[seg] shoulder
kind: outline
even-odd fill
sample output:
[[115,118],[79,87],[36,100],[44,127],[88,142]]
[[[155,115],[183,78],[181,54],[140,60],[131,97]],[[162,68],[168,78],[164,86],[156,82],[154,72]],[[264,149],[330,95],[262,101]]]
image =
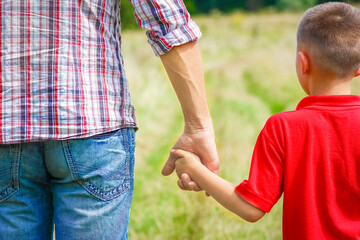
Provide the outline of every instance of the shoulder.
[[300,117],[302,114],[300,111],[296,110],[292,111],[281,112],[273,115],[267,120],[265,126],[270,125],[280,125],[294,121],[298,121]]
[[303,124],[304,120],[303,112],[298,110],[293,110],[295,111],[290,111],[278,113],[271,116],[267,121],[264,126],[262,130],[262,133],[269,137],[273,138],[276,137],[284,137],[296,129],[301,125]]

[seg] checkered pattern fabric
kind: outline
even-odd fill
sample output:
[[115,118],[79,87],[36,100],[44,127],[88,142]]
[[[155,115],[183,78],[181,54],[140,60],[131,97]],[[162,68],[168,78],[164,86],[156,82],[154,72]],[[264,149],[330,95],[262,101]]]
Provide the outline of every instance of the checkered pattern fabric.
[[[126,127],[136,128],[134,109],[130,99],[128,84],[124,72],[121,50],[121,41],[120,4],[119,0],[32,0],[10,1],[0,0],[0,74],[0,144],[62,139],[82,138]],[[164,54],[174,46],[198,39],[201,34],[195,23],[191,20],[182,0],[132,0],[139,25],[149,30],[147,35],[156,55]]]

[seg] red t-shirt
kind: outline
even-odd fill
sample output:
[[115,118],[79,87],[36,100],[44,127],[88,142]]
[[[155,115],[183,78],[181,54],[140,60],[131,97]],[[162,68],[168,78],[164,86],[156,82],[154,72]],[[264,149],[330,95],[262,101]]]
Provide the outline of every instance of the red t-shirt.
[[360,96],[344,95],[342,96],[310,96],[303,99],[299,104],[296,111],[285,112],[274,115],[267,122],[259,136],[254,151],[251,166],[249,179],[242,182],[236,189],[239,196],[248,202],[268,213],[284,192],[283,207],[283,239],[291,240],[298,239],[304,240],[309,239],[313,240],[330,239],[339,240],[360,239]]

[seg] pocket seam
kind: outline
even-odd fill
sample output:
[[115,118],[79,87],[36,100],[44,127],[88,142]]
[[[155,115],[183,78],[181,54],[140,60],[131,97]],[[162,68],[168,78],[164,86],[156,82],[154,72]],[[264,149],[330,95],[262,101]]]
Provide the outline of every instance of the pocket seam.
[[[127,191],[131,186],[131,177],[127,173],[122,183],[115,187],[105,190],[100,188],[91,182],[91,180],[86,180],[80,179],[76,165],[74,162],[74,158],[71,149],[70,145],[69,140],[63,140],[63,144],[65,155],[68,161],[69,167],[71,169],[71,173],[75,181],[77,181],[87,192],[101,200],[106,201],[111,200],[121,195]],[[130,153],[126,151],[126,157],[125,161],[124,168],[129,170],[130,163]],[[125,135],[125,131],[121,131],[124,141],[124,146],[129,150],[129,138]]]
[[20,159],[21,147],[20,143],[15,145],[11,146],[13,153],[12,159],[11,162],[10,177],[11,181],[9,186],[0,192],[0,202],[4,201],[9,198],[16,192],[20,189],[19,178],[19,165]]

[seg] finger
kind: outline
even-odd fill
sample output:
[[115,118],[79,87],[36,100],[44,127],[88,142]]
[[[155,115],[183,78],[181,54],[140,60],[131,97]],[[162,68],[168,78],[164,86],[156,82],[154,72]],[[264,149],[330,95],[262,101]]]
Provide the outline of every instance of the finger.
[[196,182],[192,181],[190,182],[188,183],[190,184],[188,184],[190,188],[194,191],[198,192],[204,190],[200,188]]
[[178,158],[184,158],[186,156],[187,152],[181,149],[172,149],[171,151],[171,155],[177,159]]
[[174,171],[175,167],[175,160],[171,158],[169,158],[164,165],[162,170],[161,172],[164,176],[168,176],[169,175]]
[[180,189],[185,190],[187,190],[184,186],[181,180],[182,179],[178,179],[177,183]]
[[189,183],[190,182],[192,181],[190,177],[187,173],[182,173],[180,177],[181,181],[183,182],[186,187]]
[[192,181],[191,180],[190,178],[187,174],[183,173],[185,174],[182,174],[180,179],[182,183],[183,186],[188,190],[193,190],[192,187],[193,185],[188,184]]
[[202,191],[202,190],[198,185],[196,182],[192,181],[192,180],[188,174],[184,173],[181,175],[181,179],[184,186],[185,187],[189,190],[198,191]]
[[170,175],[174,170],[175,169],[175,165],[176,159],[181,158],[185,156],[186,152],[180,149],[176,149],[172,148],[170,152],[169,157],[162,170],[162,174],[166,176]]
[[163,170],[162,168],[162,173],[164,176],[168,176],[169,175],[173,172],[175,168],[176,156],[174,154],[174,150],[173,148],[170,152],[169,158],[168,159],[164,165]]

